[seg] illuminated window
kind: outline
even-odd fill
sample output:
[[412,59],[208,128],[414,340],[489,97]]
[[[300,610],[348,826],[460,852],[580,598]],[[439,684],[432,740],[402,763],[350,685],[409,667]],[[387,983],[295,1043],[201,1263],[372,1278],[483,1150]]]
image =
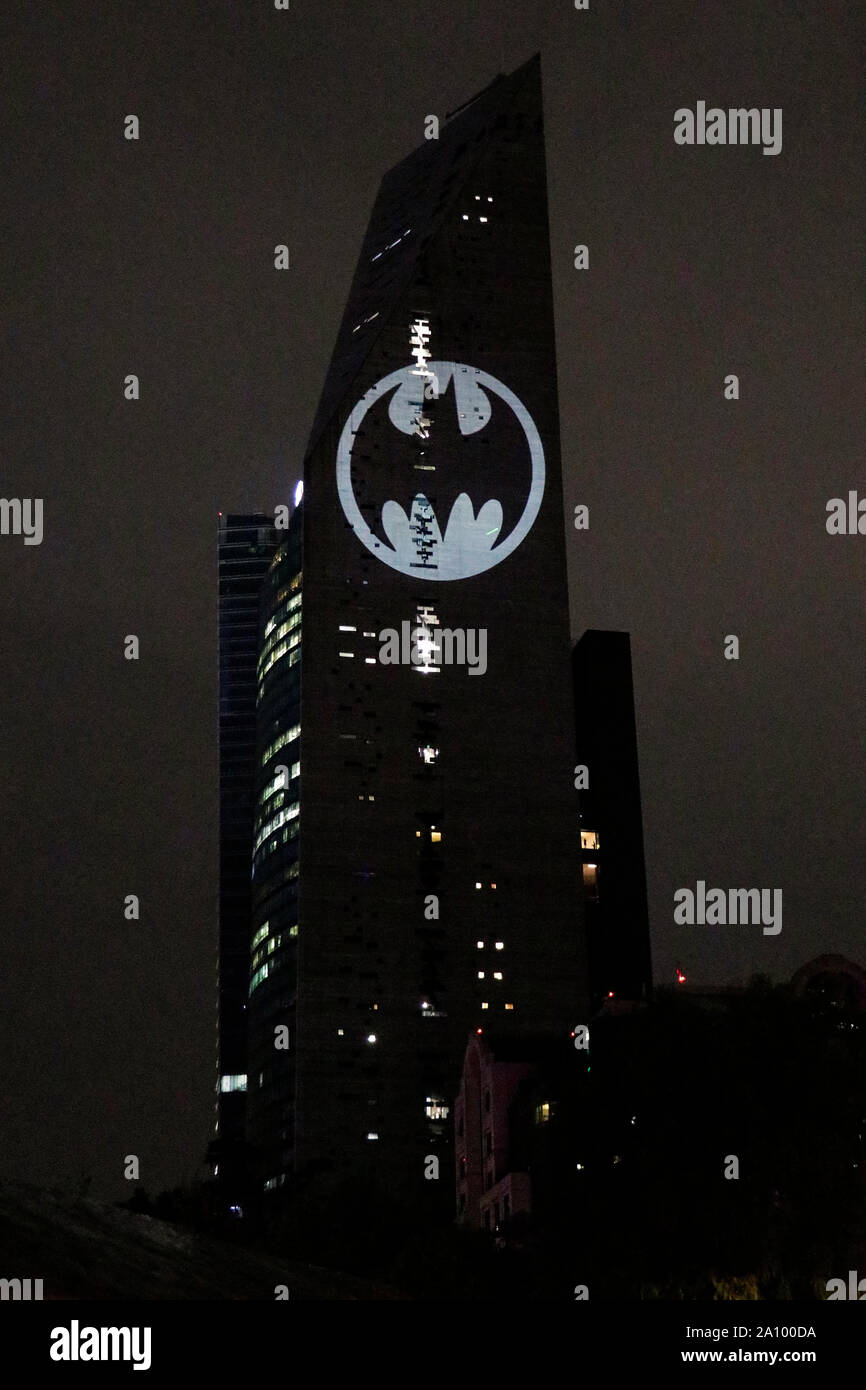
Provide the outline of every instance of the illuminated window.
[[266,822],[259,830],[254,843],[254,854],[269,836],[286,823],[297,818],[299,814],[299,802],[294,802],[278,812],[276,816]]
[[477,972],[477,978],[480,979],[484,979],[485,977],[485,973],[484,971],[481,971]]
[[341,651],[337,654],[342,658],[354,658],[354,652]]
[[428,1118],[433,1119],[447,1119],[450,1113],[450,1108],[441,1097],[433,1097],[427,1096],[425,1106],[425,1113]]
[[482,883],[478,881],[476,881],[475,886],[476,890],[480,890],[482,887]]
[[584,863],[582,867],[583,875],[583,883],[585,895],[588,899],[593,900],[598,899],[598,868],[597,864],[591,863]]
[[434,764],[439,753],[438,749],[429,745],[427,746],[418,748],[418,752],[425,764],[430,765]]
[[501,971],[495,971],[493,974],[493,978],[500,981],[503,979],[503,975]]
[[257,931],[254,936],[251,943],[251,949],[255,949],[268,935],[269,926],[269,922],[265,921]]
[[356,632],[357,630],[355,626],[349,625],[340,625],[339,631],[344,632]]
[[[300,614],[295,614],[275,631],[267,641],[260,654],[257,669],[259,677],[263,676],[283,653],[290,648],[297,646],[301,640],[300,626],[301,622]],[[290,633],[295,633],[289,640],[285,640]]]
[[249,992],[251,995],[260,983],[267,978],[269,971],[269,966],[266,962],[255,971],[251,978]]
[[482,1010],[486,1010],[489,1009],[489,1003],[487,1002],[482,1002],[481,1005]]
[[431,827],[430,833],[431,843],[439,843],[442,839],[442,833],[434,827]]
[[[285,772],[277,772],[266,785],[258,798],[257,809],[261,809],[266,801],[277,791],[285,789],[290,781],[300,775],[300,762],[296,761],[288,770],[288,778]],[[271,807],[269,813],[275,808]]]
[[585,830],[581,830],[581,849],[599,849],[599,838],[596,832]]
[[380,1138],[377,1132],[368,1132],[366,1136],[368,1141],[376,1141]]
[[504,941],[496,941],[494,944],[496,950],[504,950]]
[[337,1035],[340,1036],[344,1036],[344,1030],[341,1028],[337,1030]]
[[514,1003],[506,1003],[504,1007],[506,1011],[513,1011],[514,1007]]
[[272,743],[266,748],[262,756],[260,765],[263,769],[275,752],[276,752],[288,743],[300,736],[301,727],[298,723],[282,734]]
[[247,1074],[227,1074],[220,1077],[220,1091],[223,1093],[228,1093],[247,1090]]
[[536,1124],[543,1124],[549,1122],[550,1116],[550,1103],[546,1102],[542,1102],[535,1107],[535,1120]]
[[290,666],[296,664],[300,658],[299,646],[302,638],[299,631],[290,639],[282,642],[271,652],[259,673],[259,688],[258,699],[261,699],[264,678],[271,667],[288,654],[288,662]]
[[267,639],[273,633],[275,628],[290,614],[300,609],[302,602],[302,595],[298,593],[282,602],[284,595],[291,593],[291,588],[282,590],[278,598],[278,605],[267,624],[264,631],[264,638]]
[[477,949],[484,949],[484,941],[479,939],[476,943]]
[[368,1035],[366,1041],[370,1044],[375,1044],[377,1041],[377,1035],[372,1033]]

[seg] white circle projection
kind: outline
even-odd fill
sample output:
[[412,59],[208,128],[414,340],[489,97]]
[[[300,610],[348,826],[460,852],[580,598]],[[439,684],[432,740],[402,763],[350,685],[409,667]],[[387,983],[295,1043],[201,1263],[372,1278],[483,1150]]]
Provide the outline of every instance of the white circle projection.
[[[430,361],[423,372],[410,365],[387,375],[369,389],[351,411],[339,439],[336,464],[338,494],[346,517],[361,543],[383,563],[411,577],[436,581],[452,581],[472,577],[493,567],[513,553],[529,533],[540,509],[545,483],[544,451],[536,426],[521,400],[494,376],[462,363]],[[397,501],[386,501],[382,509],[382,529],[390,545],[380,540],[365,521],[355,497],[351,479],[354,438],[366,414],[376,401],[392,390],[388,413],[392,424],[405,435],[423,434],[425,390],[433,380],[437,397],[453,382],[460,435],[468,435],[483,429],[492,416],[488,392],[497,396],[513,411],[526,437],[531,463],[531,481],[523,513],[511,533],[497,544],[502,524],[502,504],[496,497],[484,502],[476,516],[471,499],[465,492],[456,497],[443,532],[432,506],[422,491],[415,495],[408,514]]]

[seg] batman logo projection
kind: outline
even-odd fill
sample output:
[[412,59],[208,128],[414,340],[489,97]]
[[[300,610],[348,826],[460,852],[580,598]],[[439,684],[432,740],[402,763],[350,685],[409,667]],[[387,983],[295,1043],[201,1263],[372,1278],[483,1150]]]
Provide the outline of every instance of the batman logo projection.
[[465,579],[492,567],[514,551],[532,527],[542,501],[545,473],[543,448],[532,418],[515,394],[489,374],[456,362],[429,362],[424,372],[409,366],[388,375],[371,388],[352,411],[342,432],[337,455],[337,484],[343,509],[358,538],[382,562],[414,578],[448,580]]

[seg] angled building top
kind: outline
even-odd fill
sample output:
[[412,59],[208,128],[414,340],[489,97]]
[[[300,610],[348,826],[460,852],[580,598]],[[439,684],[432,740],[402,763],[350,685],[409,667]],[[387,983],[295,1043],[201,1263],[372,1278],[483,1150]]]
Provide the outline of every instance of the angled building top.
[[518,90],[525,84],[534,83],[539,121],[542,117],[540,58],[537,54],[513,73],[497,79],[444,120],[438,138],[426,141],[385,175],[380,185],[321,396],[305,456],[312,454],[326,425],[340,405],[344,393],[359,374],[381,331],[410,281],[422,253],[442,225],[484,151],[488,138],[507,124],[508,113]]

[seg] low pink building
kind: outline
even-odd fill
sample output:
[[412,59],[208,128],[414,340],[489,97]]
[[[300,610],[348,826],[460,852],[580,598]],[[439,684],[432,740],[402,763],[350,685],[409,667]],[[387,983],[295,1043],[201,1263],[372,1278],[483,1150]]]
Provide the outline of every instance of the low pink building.
[[489,1043],[480,1032],[470,1039],[466,1052],[460,1089],[455,1106],[457,1202],[458,1219],[472,1229],[484,1229],[495,1232],[513,1224],[515,1218],[528,1215],[531,1209],[531,1184],[528,1172],[511,1170],[512,1139],[509,1123],[509,1111],[521,1083],[535,1075],[535,1064],[519,1057],[525,1045],[518,1037]]

